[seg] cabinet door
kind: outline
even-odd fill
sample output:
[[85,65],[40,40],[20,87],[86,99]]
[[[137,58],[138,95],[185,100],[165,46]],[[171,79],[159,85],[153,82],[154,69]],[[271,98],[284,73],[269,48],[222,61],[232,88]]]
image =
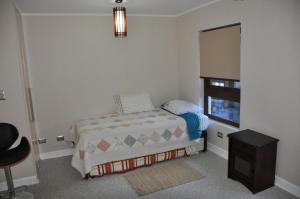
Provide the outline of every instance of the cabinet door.
[[230,177],[232,177],[240,181],[249,185],[251,185],[252,184],[254,179],[255,165],[255,158],[252,157],[234,150],[233,149],[230,153],[229,162],[230,160],[229,167],[229,173]]

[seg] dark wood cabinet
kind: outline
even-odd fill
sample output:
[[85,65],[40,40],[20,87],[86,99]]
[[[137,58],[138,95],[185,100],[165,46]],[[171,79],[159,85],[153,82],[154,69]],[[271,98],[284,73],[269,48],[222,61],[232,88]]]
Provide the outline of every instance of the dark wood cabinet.
[[271,187],[274,186],[275,177],[276,161],[277,145],[278,139],[247,129],[245,130],[234,133],[228,135],[229,139],[229,149],[228,172],[228,178],[236,180],[240,182],[250,189],[254,193],[256,193]]

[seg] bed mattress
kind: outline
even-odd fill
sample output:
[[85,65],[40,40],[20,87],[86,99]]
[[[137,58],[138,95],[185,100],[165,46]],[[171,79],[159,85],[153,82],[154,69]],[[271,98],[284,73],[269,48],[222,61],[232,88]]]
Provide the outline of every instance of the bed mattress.
[[188,140],[187,127],[185,122],[182,118],[160,109],[152,111],[127,114],[110,114],[102,116],[97,116],[91,117],[77,121],[74,126],[74,140],[76,144],[75,152],[72,159],[72,166],[78,170],[83,177],[92,171],[93,166],[113,161],[127,159],[144,156],[150,154],[154,154],[190,146],[191,142]]

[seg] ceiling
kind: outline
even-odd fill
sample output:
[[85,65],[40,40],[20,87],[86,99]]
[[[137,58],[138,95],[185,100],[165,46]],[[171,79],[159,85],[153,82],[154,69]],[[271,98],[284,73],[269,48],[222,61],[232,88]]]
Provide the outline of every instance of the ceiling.
[[[112,13],[112,9],[116,4],[110,0],[16,0],[17,5],[22,13],[41,14],[91,14],[108,15]],[[193,9],[207,5],[217,1],[218,0],[127,0],[122,4],[127,8],[127,12],[131,15],[179,15]]]

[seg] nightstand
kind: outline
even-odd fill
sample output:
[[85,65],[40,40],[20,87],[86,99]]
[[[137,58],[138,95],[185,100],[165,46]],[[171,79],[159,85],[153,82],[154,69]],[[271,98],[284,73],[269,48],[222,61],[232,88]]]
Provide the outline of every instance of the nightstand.
[[228,171],[228,178],[236,180],[242,183],[254,193],[256,193],[271,187],[274,186],[276,163],[277,143],[279,140],[275,138],[265,135],[248,129],[238,132],[229,134],[229,148]]

